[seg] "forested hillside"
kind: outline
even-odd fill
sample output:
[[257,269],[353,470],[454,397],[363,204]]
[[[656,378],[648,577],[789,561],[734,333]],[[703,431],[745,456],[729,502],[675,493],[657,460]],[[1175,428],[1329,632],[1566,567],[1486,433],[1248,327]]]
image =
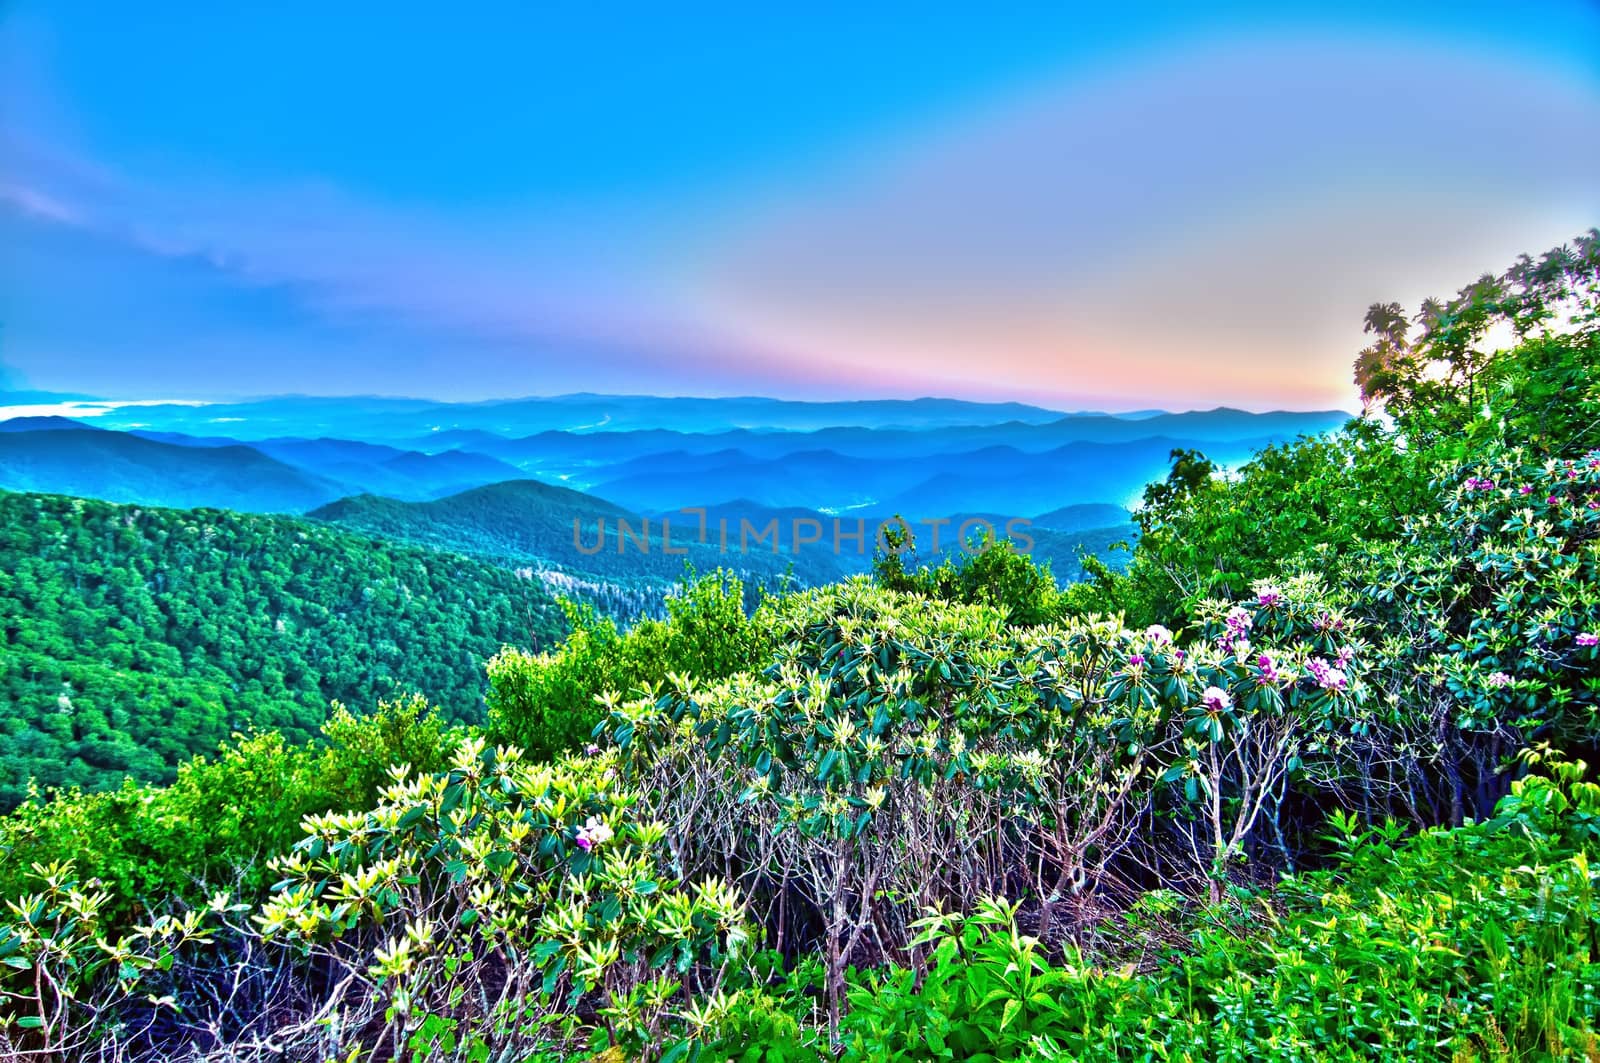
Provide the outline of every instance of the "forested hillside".
[[560,612],[539,585],[502,569],[450,555],[377,541],[309,522],[212,510],[175,510],[117,505],[60,496],[0,493],[0,806],[18,802],[31,776],[45,786],[114,784],[125,774],[144,780],[168,779],[178,763],[196,753],[209,753],[234,731],[273,727],[297,742],[316,735],[332,698],[363,706],[395,690],[427,690],[452,720],[480,720],[484,662],[504,645],[548,644],[563,627]]
[[[777,589],[787,584],[815,585],[832,581],[870,561],[870,530],[866,554],[850,567],[841,564],[826,542],[796,553],[787,549],[790,539],[786,522],[779,521],[782,551],[774,551],[772,538],[741,544],[739,517],[732,518],[726,550],[720,543],[714,517],[703,542],[696,517],[669,512],[672,550],[667,550],[662,517],[646,517],[592,495],[531,479],[490,485],[429,502],[404,502],[370,495],[343,499],[312,511],[309,517],[367,534],[459,552],[509,565],[560,570],[552,580],[566,595],[593,603],[623,622],[661,613],[663,598],[675,588],[688,566],[703,572],[723,566],[741,573],[750,585]],[[741,514],[758,530],[767,520],[763,510],[755,506]]]

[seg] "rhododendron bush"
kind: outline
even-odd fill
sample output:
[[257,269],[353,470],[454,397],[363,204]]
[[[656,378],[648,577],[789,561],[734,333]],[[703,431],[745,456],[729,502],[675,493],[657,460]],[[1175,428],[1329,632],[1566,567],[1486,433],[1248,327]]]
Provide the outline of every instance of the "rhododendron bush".
[[1243,857],[1263,811],[1272,817],[1292,792],[1336,772],[1341,749],[1363,718],[1352,621],[1324,601],[1319,582],[1306,576],[1228,609],[1215,630],[1180,647],[1164,627],[1132,632],[1106,620],[1016,630],[986,606],[942,605],[858,581],[788,598],[768,611],[783,648],[763,675],[699,687],[684,676],[650,697],[615,703],[606,732],[669,831],[671,849],[686,868],[736,875],[752,908],[766,912],[775,942],[820,937],[835,1020],[846,966],[863,948],[904,950],[917,914],[929,905],[967,908],[989,893],[1038,897],[1041,934],[1061,901],[1132,890],[1163,855],[1151,831],[1181,837],[1192,862],[1171,872],[1210,884],[1216,900],[1230,862]]
[[1362,593],[1366,610],[1388,631],[1391,695],[1413,715],[1413,723],[1438,737],[1452,819],[1486,815],[1504,788],[1501,759],[1530,743],[1591,744],[1600,738],[1600,655],[1595,651],[1600,620],[1600,450],[1565,458],[1541,458],[1526,448],[1494,445],[1462,475],[1456,470],[1438,480],[1439,509],[1411,520],[1409,540],[1374,555]]

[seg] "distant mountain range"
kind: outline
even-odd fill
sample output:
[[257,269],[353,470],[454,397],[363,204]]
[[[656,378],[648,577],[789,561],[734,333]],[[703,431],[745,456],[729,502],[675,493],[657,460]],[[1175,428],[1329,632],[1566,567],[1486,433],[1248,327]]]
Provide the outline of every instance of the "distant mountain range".
[[[431,453],[342,439],[270,439],[250,442],[248,446],[280,461],[306,469],[345,486],[347,490],[413,500],[438,497],[488,483],[521,478],[524,474],[516,467],[484,455],[455,450]],[[208,447],[235,445],[235,440],[213,437],[192,437],[177,433],[161,433],[139,430],[131,434],[181,446]]]
[[[1298,426],[1319,414],[1295,413],[1256,414],[1224,409],[1184,415],[1145,410],[1124,414],[1054,410],[1022,403],[991,403],[939,398],[818,402],[749,397],[715,398],[580,394],[457,404],[406,398],[281,396],[226,403],[130,405],[87,403],[103,427],[214,435],[221,425],[230,437],[244,439],[343,437],[430,450],[458,447],[482,451],[470,437],[433,446],[421,442],[426,437],[459,431],[513,439],[545,432],[589,434],[658,430],[702,435],[736,431],[805,432],[836,428],[909,431],[1058,424],[1063,421],[1082,421],[1089,434],[1058,437],[1054,446],[1075,439],[1107,440],[1149,435],[1219,438],[1237,436],[1240,419],[1257,419],[1258,434],[1277,434],[1273,417]],[[1161,415],[1215,422],[1221,435],[1163,427],[1144,429],[1138,423]],[[1337,424],[1348,416],[1335,410],[1320,413],[1323,423]],[[831,440],[819,438],[808,446],[838,450]],[[963,441],[954,446],[971,447],[1005,440]],[[1129,428],[1130,434],[1117,437],[1115,423]]]
[[984,403],[953,399],[879,400],[812,402],[751,397],[713,398],[576,394],[562,396],[462,403],[397,398],[283,396],[228,403],[126,406],[99,414],[108,426],[204,434],[220,423],[249,438],[339,436],[389,442],[436,431],[473,430],[502,435],[520,435],[549,430],[588,432],[664,429],[688,432],[713,432],[737,429],[810,430],[833,426],[928,428],[1008,422],[1041,423],[1064,417],[1063,412],[1020,403]]
[[693,455],[742,454],[758,458],[773,458],[804,451],[830,451],[844,456],[881,459],[915,457],[1003,446],[1026,452],[1042,452],[1076,442],[1117,443],[1160,437],[1190,440],[1200,444],[1286,438],[1335,430],[1350,418],[1341,411],[1253,414],[1226,408],[1209,411],[1175,414],[1159,413],[1135,419],[1102,415],[1072,415],[1045,422],[1013,422],[911,430],[847,426],[808,431],[735,430],[697,433],[659,429],[589,433],[550,431],[512,438],[476,430],[454,430],[413,438],[406,444],[425,451],[460,448],[493,456],[522,467],[566,471],[668,454]]
[[[1024,517],[1038,554],[1053,561],[1058,577],[1074,578],[1081,549],[1098,553],[1132,534],[1130,509],[1147,483],[1165,476],[1173,449],[1197,448],[1222,465],[1237,465],[1265,444],[1334,429],[1348,418],[1338,411],[1257,414],[1227,409],[1185,413],[1065,414],[1032,406],[937,400],[813,404],[761,399],[660,399],[585,395],[499,403],[447,404],[419,400],[278,398],[220,406],[164,405],[111,408],[86,421],[53,415],[0,419],[0,488],[76,495],[126,503],[296,514],[388,539],[456,551],[566,579],[623,613],[650,610],[685,569],[731,565],[754,583],[825,582],[870,565],[872,531],[884,518],[951,519],[949,535],[967,518],[982,518],[997,528]],[[688,506],[706,511],[705,542],[696,516],[679,512]],[[662,544],[662,517],[672,522],[671,553]],[[865,546],[850,545],[859,521],[868,527]],[[794,552],[795,535],[822,539]],[[836,524],[845,543],[837,552],[830,546]],[[639,548],[648,517],[652,550]]]

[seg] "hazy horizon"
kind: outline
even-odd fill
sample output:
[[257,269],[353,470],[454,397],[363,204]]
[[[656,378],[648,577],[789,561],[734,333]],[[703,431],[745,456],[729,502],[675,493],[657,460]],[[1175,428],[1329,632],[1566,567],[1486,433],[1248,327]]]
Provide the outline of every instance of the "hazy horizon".
[[[1026,407],[1069,416],[1101,414],[1115,416],[1151,413],[1180,414],[1229,410],[1258,414],[1285,412],[1342,412],[1355,414],[1344,406],[1309,407],[1267,406],[1255,407],[1226,402],[1201,406],[1130,405],[1125,408],[1074,406],[1021,397],[1013,399],[974,399],[934,394],[907,396],[863,395],[835,398],[795,398],[755,394],[666,394],[611,392],[573,392],[509,395],[489,398],[445,399],[419,395],[371,393],[324,394],[293,392],[199,398],[153,397],[126,398],[109,395],[44,392],[24,386],[0,387],[0,421],[21,417],[61,416],[71,418],[91,418],[109,410],[149,406],[231,406],[290,400],[329,401],[340,400],[409,403],[470,407],[580,399],[724,401],[740,401],[821,406],[890,403],[958,403],[980,407]],[[7,396],[29,396],[28,401],[6,402]],[[53,396],[54,401],[36,401],[33,397]]]

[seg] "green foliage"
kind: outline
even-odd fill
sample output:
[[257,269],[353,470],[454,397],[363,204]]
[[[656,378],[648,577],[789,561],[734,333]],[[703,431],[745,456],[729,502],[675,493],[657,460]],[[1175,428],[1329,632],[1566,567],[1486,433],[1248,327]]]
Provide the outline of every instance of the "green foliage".
[[1450,819],[1487,813],[1505,750],[1549,740],[1566,749],[1592,746],[1600,732],[1600,449],[1571,458],[1539,458],[1534,450],[1497,441],[1480,448],[1473,464],[1451,470],[1436,483],[1437,503],[1406,522],[1407,536],[1392,544],[1369,546],[1369,556],[1351,573],[1363,610],[1385,633],[1386,685],[1411,734],[1439,734]]
[[983,869],[1021,869],[1043,898],[1045,922],[1055,901],[1103,873],[1110,858],[1129,846],[1158,780],[1183,785],[1196,806],[1192,874],[1220,886],[1264,810],[1275,808],[1316,757],[1328,757],[1356,722],[1362,692],[1345,618],[1323,602],[1312,579],[1261,593],[1253,611],[1235,606],[1214,637],[1180,650],[1162,628],[1136,634],[1106,622],[1017,629],[990,607],[935,603],[858,581],[787,597],[763,610],[781,646],[765,675],[705,685],[674,677],[666,691],[615,705],[606,733],[626,756],[625,767],[660,802],[687,866],[714,867],[731,856],[769,880],[793,883],[795,917],[821,926],[831,1012],[837,1018],[846,963],[870,926],[882,947],[906,947],[900,932],[911,898],[966,906],[1007,879],[995,870],[950,877],[946,859]]
[[880,552],[874,563],[874,578],[886,588],[942,600],[991,606],[1001,611],[1011,623],[1031,625],[1049,622],[1061,614],[1060,595],[1050,562],[1037,563],[1027,554],[1019,552],[1013,540],[986,537],[972,544],[972,551],[951,551],[938,566],[907,567],[906,559],[916,560],[911,537],[904,531],[891,526],[884,535],[892,549]]
[[1344,854],[1337,869],[1289,880],[1273,893],[1251,899],[1237,918],[1200,917],[1183,946],[1150,971],[1105,969],[1070,948],[1064,962],[1053,960],[1036,938],[1018,932],[1014,907],[991,901],[967,917],[935,915],[923,921],[921,939],[932,952],[924,975],[903,969],[861,973],[853,981],[845,1058],[866,1060],[1013,1059],[1108,1060],[1527,1060],[1593,1058],[1600,1012],[1600,909],[1593,866],[1600,787],[1577,781],[1571,765],[1552,778],[1533,777],[1518,785],[1493,824],[1425,833],[1401,844],[1395,826],[1363,829],[1347,818],[1336,822]]
[[[1600,232],[1592,230],[1567,247],[1555,249],[1536,262],[1526,257],[1502,275],[1483,277],[1447,302],[1428,300],[1417,317],[1423,327],[1414,340],[1398,304],[1374,305],[1366,322],[1376,341],[1357,361],[1357,380],[1371,406],[1383,405],[1391,425],[1372,419],[1357,420],[1335,435],[1267,448],[1233,475],[1221,475],[1196,452],[1176,452],[1169,480],[1148,487],[1138,517],[1143,533],[1126,577],[1104,576],[1093,593],[1079,593],[1074,609],[1124,610],[1135,622],[1180,622],[1206,596],[1237,595],[1254,582],[1301,566],[1332,574],[1373,546],[1400,543],[1413,537],[1412,520],[1438,510],[1433,484],[1441,472],[1477,463],[1485,448],[1523,448],[1527,462],[1576,457],[1600,446]],[[1511,348],[1494,349],[1491,343],[1508,329],[1518,340]]]
[[[172,966],[182,948],[210,943],[216,934],[206,917],[211,912],[233,909],[225,893],[212,898],[208,909],[194,909],[179,917],[163,915],[130,933],[109,932],[103,917],[109,897],[96,880],[79,881],[72,863],[34,866],[28,892],[8,902],[0,922],[0,1050],[18,1049],[17,1058],[76,1060],[93,1052],[106,1027],[119,1020],[127,1000]],[[108,996],[96,993],[108,984],[115,988]]]
[[663,827],[637,819],[632,795],[615,787],[601,765],[582,760],[553,765],[527,764],[513,747],[486,752],[482,740],[468,740],[454,752],[447,772],[420,775],[400,770],[369,810],[308,817],[305,838],[273,865],[284,881],[256,919],[265,937],[374,980],[391,1022],[404,1030],[413,1019],[455,1007],[465,993],[498,982],[479,1020],[491,1031],[518,1029],[535,1036],[546,1026],[553,1044],[573,1043],[598,1023],[610,1039],[634,1050],[657,1043],[670,999],[682,992],[685,973],[700,962],[716,967],[739,954],[747,933],[737,893],[714,879],[683,887],[669,872]]
[[667,616],[664,620],[647,619],[621,634],[613,621],[584,606],[566,603],[570,634],[558,650],[537,655],[507,648],[489,662],[489,732],[495,739],[516,745],[542,758],[584,745],[604,715],[597,698],[608,690],[628,694],[656,686],[670,673],[715,679],[762,666],[772,644],[764,626],[745,615],[743,583],[730,572],[720,570],[697,579],[691,578],[666,602]]
[[1333,573],[1366,543],[1389,541],[1399,536],[1406,518],[1427,506],[1429,467],[1423,456],[1397,447],[1393,434],[1373,421],[1355,421],[1337,435],[1265,448],[1234,476],[1198,475],[1190,459],[1179,460],[1167,482],[1149,487],[1138,519],[1143,532],[1126,575],[1106,582],[1112,600],[1101,605],[1122,608],[1136,622],[1179,623],[1205,597],[1241,595],[1256,581],[1299,568]]
[[754,955],[732,979],[745,981],[726,997],[717,1020],[700,1029],[700,1059],[706,1061],[728,1060],[732,1063],[827,1063],[835,1058],[815,1003],[823,989],[824,973],[819,963],[807,958],[786,971],[780,955],[770,952]]
[[[1600,340],[1600,230],[1591,229],[1568,245],[1553,249],[1536,261],[1526,256],[1500,275],[1485,275],[1460,290],[1452,300],[1425,300],[1416,319],[1422,330],[1414,339],[1397,303],[1375,306],[1368,312],[1367,327],[1377,340],[1356,359],[1356,381],[1368,403],[1382,403],[1415,445],[1455,447],[1456,460],[1471,446],[1485,403],[1499,406],[1518,439],[1543,448],[1594,448],[1600,428],[1592,417],[1596,395],[1593,369]],[[1508,329],[1519,342],[1507,352],[1490,346]]]
[[23,800],[31,777],[44,786],[113,787],[123,779],[170,781],[178,765],[198,753],[208,753],[235,731],[273,728],[295,742],[315,737],[332,700],[365,705],[398,691],[427,690],[451,720],[481,721],[482,663],[505,644],[552,636],[561,626],[553,601],[535,585],[508,572],[448,555],[384,544],[298,520],[207,510],[161,510],[54,496],[0,494],[0,810]]
[[172,785],[159,787],[127,781],[120,789],[103,792],[66,791],[47,798],[37,793],[0,822],[0,898],[17,897],[28,888],[33,866],[73,865],[82,877],[98,881],[105,896],[100,915],[109,925],[126,926],[133,918],[165,909],[174,900],[200,897],[209,889],[228,887],[246,897],[259,896],[269,883],[266,858],[286,850],[299,836],[301,819],[308,814],[365,806],[388,779],[389,766],[406,763],[423,772],[441,767],[450,739],[440,717],[419,697],[381,703],[373,714],[357,717],[340,706],[323,729],[326,744],[293,744],[274,731],[237,738],[212,759],[197,757],[180,767]]

